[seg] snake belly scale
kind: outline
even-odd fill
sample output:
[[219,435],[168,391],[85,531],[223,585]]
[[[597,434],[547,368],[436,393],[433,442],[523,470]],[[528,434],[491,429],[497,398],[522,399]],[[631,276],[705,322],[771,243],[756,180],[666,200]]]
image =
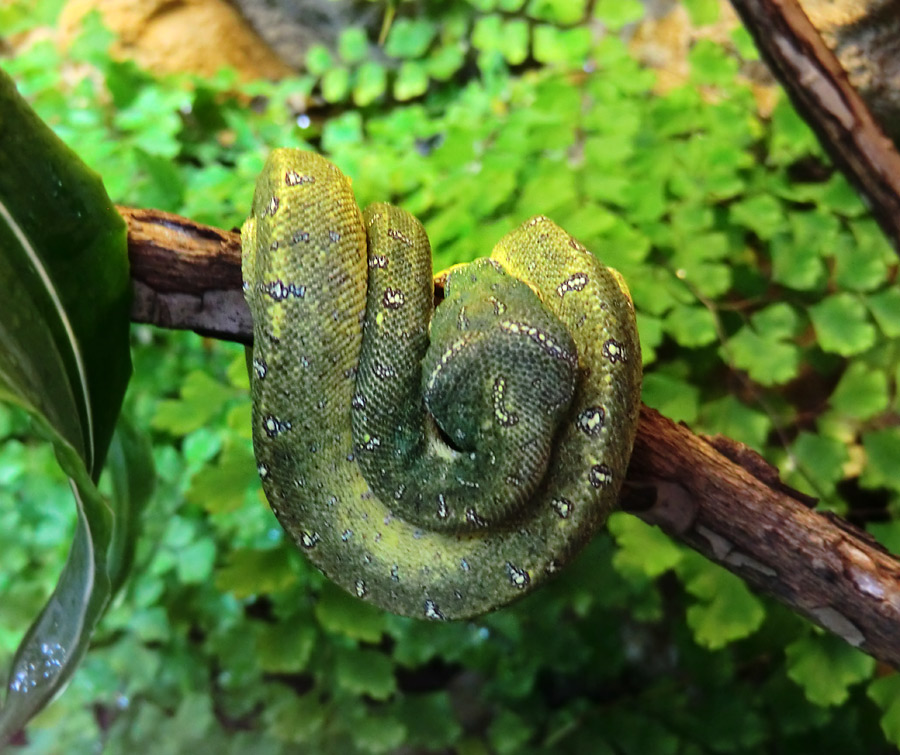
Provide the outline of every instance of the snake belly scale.
[[242,228],[244,290],[254,323],[251,375],[254,449],[265,494],[284,529],[317,567],[354,595],[400,614],[440,620],[469,617],[494,609],[528,592],[565,565],[603,523],[615,504],[631,453],[639,408],[641,360],[633,307],[625,282],[562,229],[544,217],[534,217],[499,241],[490,257],[441,273],[444,299],[435,310],[430,246],[421,224],[407,212],[384,203],[359,210],[348,178],[322,156],[294,149],[273,150],[256,186],[251,215]]

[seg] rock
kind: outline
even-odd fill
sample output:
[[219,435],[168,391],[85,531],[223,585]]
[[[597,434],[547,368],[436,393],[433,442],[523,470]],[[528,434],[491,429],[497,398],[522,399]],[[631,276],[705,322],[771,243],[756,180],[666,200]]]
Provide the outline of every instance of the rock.
[[60,15],[59,24],[60,41],[64,45],[79,33],[81,19],[92,10],[99,11],[106,26],[112,30],[117,38],[112,51],[116,57],[135,60],[141,66],[158,73],[186,71],[208,76],[227,66],[235,69],[243,79],[280,78],[293,72],[250,27],[236,10],[224,0],[69,0]]

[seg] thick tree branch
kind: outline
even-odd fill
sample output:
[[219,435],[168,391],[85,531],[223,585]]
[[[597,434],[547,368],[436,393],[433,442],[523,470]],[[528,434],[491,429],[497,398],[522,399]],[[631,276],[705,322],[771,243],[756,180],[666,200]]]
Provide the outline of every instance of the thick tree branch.
[[119,206],[118,210],[128,223],[128,238],[134,294],[132,309],[132,321],[140,323],[151,323],[162,327],[191,330],[220,339],[250,343],[252,323],[241,291],[240,234],[195,223],[183,217],[156,210],[133,209]]
[[873,216],[895,248],[900,254],[900,155],[871,114],[862,98],[850,83],[840,64],[795,0],[730,0],[752,36],[764,59],[785,89],[799,112],[816,132],[828,153],[865,199]]
[[[779,482],[777,472],[752,450],[726,439],[708,440],[644,407],[622,505],[746,580],[754,589],[771,596],[881,660],[900,668],[900,564],[861,531],[837,518],[817,513],[808,508],[813,502]],[[120,208],[129,225],[129,247],[135,291],[132,320],[173,328],[192,329],[227,340],[249,343],[251,339],[250,317],[241,293],[239,236],[161,212]]]
[[835,515],[814,512],[809,506],[815,502],[782,484],[776,471],[751,449],[728,439],[700,437],[644,406],[622,505],[626,508],[744,579],[754,590],[771,596],[880,660],[900,668],[900,563],[869,536]]

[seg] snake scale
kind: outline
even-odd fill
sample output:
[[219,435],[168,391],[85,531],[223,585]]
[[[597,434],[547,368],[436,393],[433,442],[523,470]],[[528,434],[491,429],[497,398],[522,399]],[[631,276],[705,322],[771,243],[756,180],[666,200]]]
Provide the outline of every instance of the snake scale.
[[251,365],[253,439],[259,474],[269,503],[285,530],[316,566],[351,593],[397,613],[436,620],[470,617],[494,609],[528,592],[566,564],[608,518],[625,474],[636,430],[641,380],[641,358],[632,303],[623,279],[549,219],[536,216],[502,238],[489,258],[454,267],[438,276],[444,298],[435,309],[430,246],[422,225],[405,210],[380,202],[359,210],[348,178],[323,156],[294,149],[276,149],[256,183],[251,215],[242,228],[244,292],[252,314],[254,338]]

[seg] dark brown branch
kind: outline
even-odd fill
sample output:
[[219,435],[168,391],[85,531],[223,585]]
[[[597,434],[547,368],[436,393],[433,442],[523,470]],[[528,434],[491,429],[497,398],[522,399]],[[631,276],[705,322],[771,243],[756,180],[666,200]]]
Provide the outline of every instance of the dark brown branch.
[[[811,501],[779,482],[777,472],[751,450],[726,439],[710,441],[644,407],[623,506],[746,580],[757,591],[772,596],[877,658],[900,668],[900,579],[900,563],[865,535],[842,520],[811,511]],[[173,328],[196,329],[220,338],[248,343],[251,339],[250,318],[241,293],[239,234],[201,226],[183,218],[153,211],[120,209],[129,223],[129,246],[135,289],[133,320]]]
[[[622,497],[623,506],[744,579],[755,591],[769,595],[880,660],[900,669],[900,563],[869,536],[836,516],[816,512],[809,507],[814,502],[781,483],[775,470],[748,447],[723,438],[710,439],[697,435],[644,406],[628,479],[629,488]],[[656,493],[647,504],[646,486]]]
[[730,0],[753,37],[757,47],[805,120],[817,133],[825,149],[865,199],[873,216],[896,249],[900,254],[900,155],[871,114],[859,93],[853,88],[840,64],[795,0]]
[[250,343],[251,320],[241,292],[240,234],[198,224],[186,218],[160,211],[117,207],[128,223],[128,238],[134,293],[132,320],[139,323],[151,323],[162,327],[191,330],[220,339]]

